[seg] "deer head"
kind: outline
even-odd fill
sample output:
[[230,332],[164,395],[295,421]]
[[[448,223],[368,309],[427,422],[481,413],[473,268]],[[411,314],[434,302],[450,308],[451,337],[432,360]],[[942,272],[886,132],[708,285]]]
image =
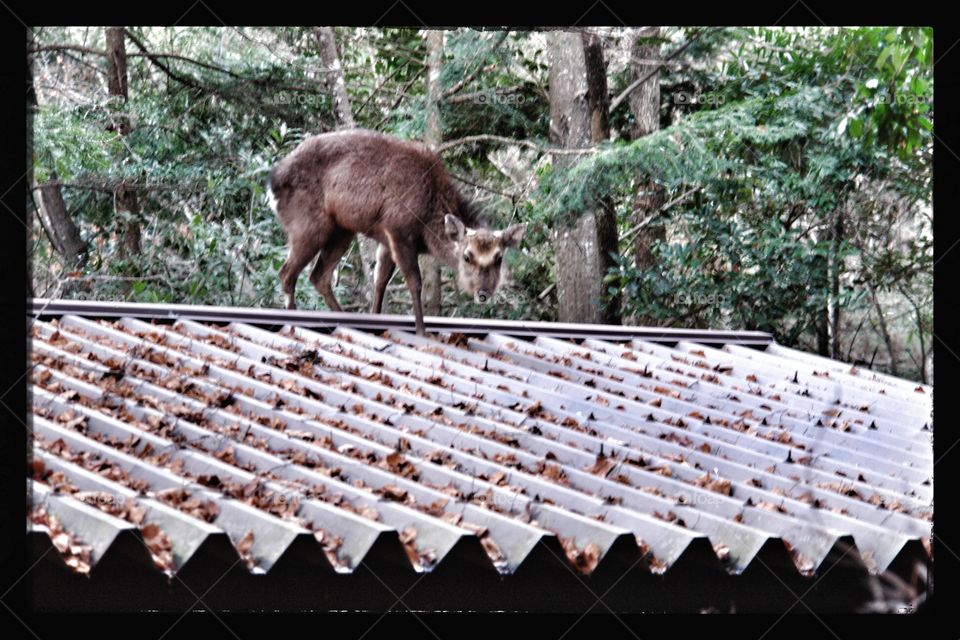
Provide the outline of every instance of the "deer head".
[[464,291],[473,295],[478,304],[491,302],[500,281],[502,259],[507,248],[516,246],[522,238],[526,224],[513,225],[504,230],[475,229],[466,227],[460,219],[448,213],[445,217],[445,231],[448,238],[453,245],[453,253],[456,263],[458,286]]

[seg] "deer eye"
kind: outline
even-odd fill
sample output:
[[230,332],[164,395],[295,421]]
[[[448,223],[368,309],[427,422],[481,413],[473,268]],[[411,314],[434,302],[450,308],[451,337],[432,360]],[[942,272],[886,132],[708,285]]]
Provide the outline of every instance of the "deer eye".
[[472,257],[470,253],[466,252],[463,256],[464,261],[468,264],[472,263]]
[[495,257],[494,260],[494,264],[498,266],[501,264],[503,255],[498,253]]

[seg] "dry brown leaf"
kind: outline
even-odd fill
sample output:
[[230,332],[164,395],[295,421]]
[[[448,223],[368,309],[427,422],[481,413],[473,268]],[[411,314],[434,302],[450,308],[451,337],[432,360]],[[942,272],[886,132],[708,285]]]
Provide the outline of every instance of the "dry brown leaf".
[[595,542],[590,542],[582,549],[578,548],[572,538],[558,538],[568,558],[575,567],[582,573],[589,574],[595,569],[599,562],[603,550]]
[[436,517],[442,516],[445,508],[449,502],[449,499],[438,499],[431,503],[426,509],[427,513]]
[[544,464],[541,474],[544,477],[558,483],[566,484],[566,476],[562,469],[559,465],[551,464]]
[[56,517],[49,513],[41,506],[36,506],[31,510],[30,517],[31,521],[38,525],[46,527],[49,533],[53,546],[64,556],[63,560],[70,569],[79,574],[88,575],[91,569],[92,548],[88,545],[84,544],[77,538],[70,533],[64,530]]
[[381,490],[381,495],[387,500],[402,502],[406,501],[408,495],[407,491],[395,485],[389,484],[383,486]]
[[782,513],[788,513],[787,509],[782,506],[783,505],[778,505],[768,501],[762,501],[754,505],[761,509],[774,511]]
[[462,521],[462,515],[458,513],[452,512],[450,513],[444,513],[439,517],[443,520],[455,526],[459,526]]
[[524,413],[532,417],[536,417],[543,414],[543,410],[542,403],[538,400],[524,408]]
[[363,506],[357,513],[362,516],[379,522],[380,516],[378,511],[369,506]]
[[695,483],[698,486],[714,492],[720,493],[728,496],[732,495],[732,484],[729,479],[721,478],[710,473],[707,473],[697,479]]
[[605,476],[609,474],[612,469],[616,466],[616,462],[610,458],[602,454],[598,454],[595,461],[594,465],[587,469],[588,472],[598,475]]

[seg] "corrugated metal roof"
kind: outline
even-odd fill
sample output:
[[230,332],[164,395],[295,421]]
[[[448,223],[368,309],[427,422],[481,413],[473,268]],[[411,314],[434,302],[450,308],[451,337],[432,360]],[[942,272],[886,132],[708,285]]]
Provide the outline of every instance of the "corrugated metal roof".
[[608,563],[639,562],[646,572],[663,575],[687,556],[705,557],[734,576],[745,571],[764,549],[787,552],[797,575],[815,575],[828,557],[842,555],[866,572],[882,572],[899,560],[927,557],[932,523],[932,388],[771,344],[761,349],[724,343],[703,332],[659,342],[648,339],[524,339],[485,328],[481,334],[445,333],[421,337],[393,328],[378,333],[341,326],[326,332],[298,325],[271,330],[245,322],[222,324],[183,319],[164,325],[129,315],[112,321],[68,314],[32,322],[33,534],[47,537],[77,571],[93,571],[115,549],[139,545],[158,569],[172,575],[200,556],[236,552],[252,574],[268,572],[286,556],[327,564],[336,572],[352,574],[371,557],[393,556],[426,574],[460,556],[503,576],[514,575],[545,545],[586,576]]

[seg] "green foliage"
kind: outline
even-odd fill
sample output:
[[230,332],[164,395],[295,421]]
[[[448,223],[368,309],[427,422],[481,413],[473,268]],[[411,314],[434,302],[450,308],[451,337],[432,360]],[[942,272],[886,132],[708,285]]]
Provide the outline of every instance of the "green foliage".
[[[932,270],[930,225],[919,211],[929,205],[932,137],[928,119],[932,94],[929,31],[885,28],[796,30],[766,29],[726,30],[722,37],[711,31],[710,49],[735,53],[718,73],[701,65],[666,76],[661,88],[667,113],[662,130],[636,141],[603,146],[567,170],[555,170],[541,176],[536,219],[547,227],[566,224],[613,195],[624,232],[649,212],[634,212],[633,197],[651,178],[676,205],[649,226],[667,226],[670,237],[653,245],[655,268],[637,268],[630,246],[622,246],[607,280],[609,295],[622,297],[624,313],[661,324],[769,330],[786,344],[811,343],[830,306],[844,312],[865,314],[865,285],[884,291],[913,290]],[[919,221],[915,233],[890,232],[906,218]],[[875,198],[896,206],[874,205]],[[834,239],[838,218],[842,229]]]
[[[621,294],[625,314],[663,325],[762,329],[784,342],[811,348],[828,306],[865,320],[865,335],[874,321],[867,317],[865,291],[876,291],[903,319],[893,329],[907,346],[931,342],[933,85],[932,31],[925,28],[735,28],[664,28],[655,43],[662,57],[680,50],[660,72],[660,132],[629,142],[630,112],[626,102],[611,115],[612,137],[565,168],[552,164],[546,36],[539,32],[460,29],[445,32],[441,119],[444,141],[486,134],[492,137],[454,146],[443,153],[450,172],[467,181],[459,186],[491,215],[498,227],[518,219],[529,223],[522,251],[507,254],[511,277],[494,306],[480,306],[447,285],[444,312],[462,316],[555,319],[553,232],[603,201],[616,209],[622,240],[607,282],[611,295]],[[170,55],[151,61],[128,39],[129,102],[110,101],[105,93],[103,57],[68,50],[37,53],[35,69],[40,105],[34,122],[36,179],[58,175],[66,202],[92,252],[79,273],[63,267],[38,228],[32,246],[37,295],[275,307],[280,301],[277,272],[285,257],[285,239],[263,196],[268,169],[307,135],[335,128],[333,107],[312,28],[130,28],[149,51]],[[421,138],[426,128],[426,47],[422,30],[407,28],[337,28],[345,84],[358,125],[409,138]],[[143,236],[143,254],[125,257],[120,249],[121,217],[114,212],[112,188],[122,182],[137,190]],[[98,51],[105,47],[103,28],[44,27],[37,34],[38,45],[72,44]],[[624,52],[628,33],[613,30],[604,36],[611,95],[619,94],[632,80]],[[346,308],[359,308],[365,287],[355,249],[340,265],[337,294]],[[665,238],[653,243],[654,268],[638,268],[632,240],[649,229],[665,229]],[[665,206],[645,228],[636,195],[653,181],[663,192]],[[303,277],[297,302],[306,309],[324,306]],[[130,134],[121,139],[114,126],[121,116],[130,118]],[[391,310],[408,313],[405,292]],[[924,349],[909,367],[922,372]]]
[[52,170],[64,181],[74,180],[81,173],[103,174],[113,169],[115,155],[120,149],[120,143],[115,136],[108,137],[103,135],[108,123],[101,110],[94,106],[77,107],[67,110],[45,105],[36,112],[35,127],[37,134],[34,143],[37,160],[36,177],[39,182],[49,179]]
[[[864,30],[857,44],[870,51],[881,50],[872,69],[867,70],[867,79],[857,79],[855,102],[841,124],[841,130],[845,124],[849,135],[868,148],[877,146],[892,149],[901,161],[908,162],[915,153],[922,151],[932,135],[933,125],[928,115],[932,106],[932,35],[929,29],[913,28],[882,30]],[[854,51],[847,49],[847,56],[854,55]]]
[[[613,291],[623,291],[626,312],[654,317],[666,325],[737,328],[771,332],[783,344],[795,344],[802,334],[814,330],[819,314],[828,302],[826,258],[833,252],[829,244],[804,238],[798,230],[786,228],[776,219],[752,225],[717,219],[706,212],[689,213],[674,222],[683,227],[684,242],[660,243],[653,248],[656,262],[663,266],[654,270],[637,269],[626,257],[618,256],[619,267],[608,274],[607,283]],[[846,286],[840,293],[842,306],[855,302],[856,293]],[[846,242],[839,251],[840,258],[853,255],[853,248]]]
[[[553,172],[548,180],[542,180],[543,212],[567,223],[580,212],[593,206],[600,198],[612,195],[623,197],[635,192],[638,179],[651,179],[668,188],[727,180],[751,167],[735,154],[751,155],[802,135],[809,130],[809,123],[800,119],[815,101],[816,88],[799,95],[779,100],[772,106],[761,100],[751,100],[697,113],[677,124],[631,142],[614,144],[587,157],[568,170]],[[768,120],[759,119],[764,113],[770,116]]]

